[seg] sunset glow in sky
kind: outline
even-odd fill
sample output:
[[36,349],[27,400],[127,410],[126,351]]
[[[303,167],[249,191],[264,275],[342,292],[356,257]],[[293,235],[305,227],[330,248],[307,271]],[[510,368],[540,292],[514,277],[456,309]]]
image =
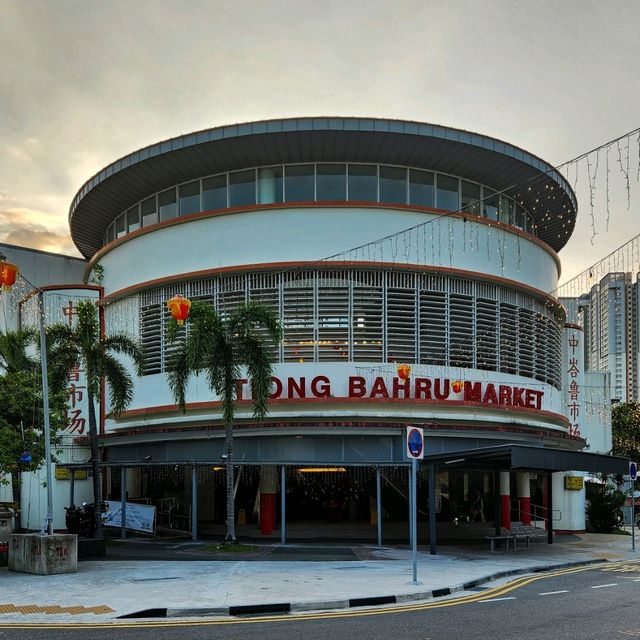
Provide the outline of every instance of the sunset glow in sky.
[[[478,131],[522,147],[556,165],[640,125],[640,37],[640,2],[593,2],[588,0],[490,1],[375,0],[347,2],[329,0],[213,1],[0,0],[0,132],[4,148],[0,158],[0,242],[78,255],[68,234],[67,217],[72,196],[87,179],[116,158],[165,138],[223,124],[279,117],[326,115],[385,117],[423,121]],[[612,191],[610,228],[606,232],[602,210],[596,211],[597,235],[593,245],[586,191],[578,186],[580,212],[575,236],[561,253],[565,274],[574,274],[640,232],[640,193],[634,175],[631,208],[627,211],[627,193]],[[632,167],[637,166],[640,145],[634,144]]]

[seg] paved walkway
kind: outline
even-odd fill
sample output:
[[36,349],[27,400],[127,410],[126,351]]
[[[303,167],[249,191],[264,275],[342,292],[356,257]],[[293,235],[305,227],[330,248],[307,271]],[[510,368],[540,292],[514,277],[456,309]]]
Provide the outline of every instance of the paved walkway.
[[[289,560],[272,545],[257,552],[255,560],[200,560],[206,548],[176,543],[175,555],[182,554],[184,560],[145,560],[81,561],[76,574],[49,576],[20,575],[0,568],[0,622],[87,621],[95,622],[115,619],[121,616],[160,616],[226,615],[241,612],[238,607],[258,607],[262,605],[280,605],[273,610],[303,610],[336,608],[375,603],[372,598],[394,599],[399,602],[425,599],[472,587],[472,583],[479,583],[512,574],[599,560],[628,561],[640,559],[640,550],[633,554],[629,536],[587,534],[580,536],[559,536],[553,545],[535,541],[528,550],[523,545],[515,551],[489,551],[484,547],[440,547],[438,555],[432,556],[422,549],[418,559],[418,586],[412,583],[411,553],[407,548],[360,545],[336,547],[333,552],[349,560],[321,559],[325,551],[312,561]],[[304,557],[312,545],[290,546],[286,549],[301,550]]]

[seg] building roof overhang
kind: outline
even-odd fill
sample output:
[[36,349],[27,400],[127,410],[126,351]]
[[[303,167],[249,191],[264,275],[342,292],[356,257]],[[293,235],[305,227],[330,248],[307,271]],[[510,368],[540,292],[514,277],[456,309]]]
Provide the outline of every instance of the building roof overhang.
[[563,471],[578,471],[613,474],[628,474],[629,460],[626,458],[601,454],[554,449],[524,445],[508,444],[491,447],[461,450],[425,456],[424,462],[448,469],[459,468],[475,468],[484,469],[558,472]]
[[367,118],[314,118],[310,117],[262,121],[213,128],[177,137],[140,149],[108,165],[84,184],[73,199],[69,214],[71,234],[77,247],[88,259],[100,248],[107,226],[123,211],[143,198],[174,185],[211,174],[279,163],[347,162],[394,164],[441,171],[482,183],[516,198],[535,218],[538,237],[557,251],[566,244],[574,228],[577,209],[575,196],[569,184],[554,167],[522,149],[493,138],[463,130],[417,122]]

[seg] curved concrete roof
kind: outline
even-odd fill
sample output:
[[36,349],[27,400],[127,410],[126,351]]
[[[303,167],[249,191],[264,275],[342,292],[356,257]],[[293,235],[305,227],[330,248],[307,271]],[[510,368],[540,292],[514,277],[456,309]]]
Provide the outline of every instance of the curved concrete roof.
[[569,184],[551,165],[522,149],[496,139],[467,131],[418,122],[369,118],[312,117],[261,121],[213,128],[169,139],[141,149],[110,164],[84,184],[73,199],[69,214],[71,234],[76,245],[83,255],[89,259],[100,247],[106,228],[117,216],[134,203],[165,188],[203,176],[245,168],[282,163],[325,162],[355,162],[405,165],[453,174],[506,192],[524,204],[536,221],[539,237],[557,251],[566,244],[574,228],[577,210],[575,196]]

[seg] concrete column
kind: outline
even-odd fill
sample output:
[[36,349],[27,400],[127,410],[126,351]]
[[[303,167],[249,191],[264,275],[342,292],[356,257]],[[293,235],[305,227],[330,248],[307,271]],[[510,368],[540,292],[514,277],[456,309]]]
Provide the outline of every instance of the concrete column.
[[270,535],[275,527],[276,511],[276,503],[278,490],[277,471],[277,467],[272,465],[266,465],[261,467],[259,488],[260,492],[260,530],[262,535]]
[[501,511],[501,517],[500,526],[506,529],[511,529],[510,504],[510,472],[501,471],[499,474],[499,483]]
[[[126,538],[126,506],[127,484],[127,469],[123,466],[121,469],[121,538],[124,539]],[[101,505],[96,505],[96,508],[100,514]]]
[[286,468],[283,464],[280,469],[281,473],[280,487],[281,495],[281,543],[283,546],[286,542]]
[[516,476],[517,482],[517,496],[519,500],[520,520],[523,525],[531,525],[531,511],[530,488],[530,477],[528,472],[517,472]]
[[191,513],[192,521],[191,525],[192,529],[192,541],[196,542],[198,538],[198,488],[197,467],[193,464],[192,470],[192,474],[191,507]]

